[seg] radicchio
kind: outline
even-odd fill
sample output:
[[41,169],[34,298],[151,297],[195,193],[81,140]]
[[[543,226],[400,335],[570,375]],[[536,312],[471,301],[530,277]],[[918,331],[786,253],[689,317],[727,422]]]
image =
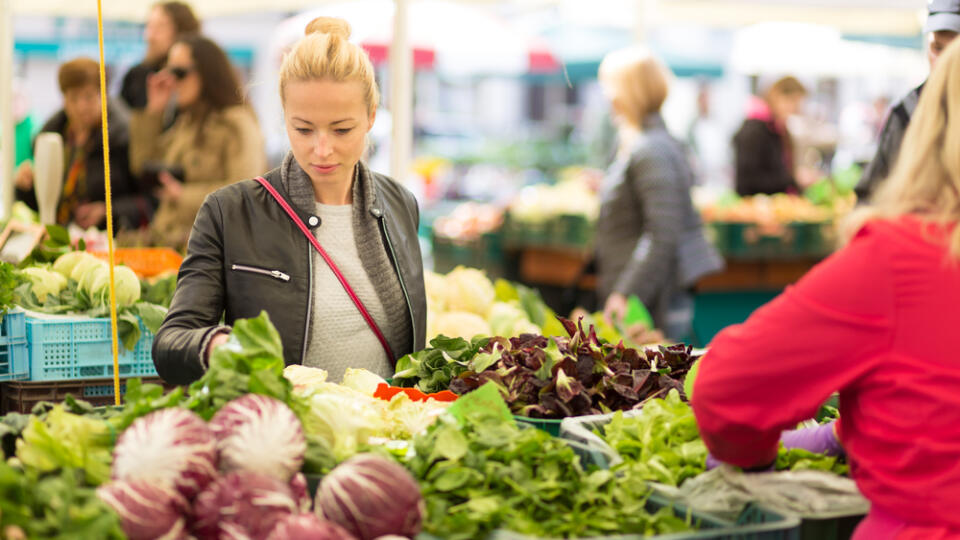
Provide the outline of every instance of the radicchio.
[[184,409],[172,408],[154,412],[137,420],[121,435],[114,451],[113,478],[119,480],[143,480],[176,490],[189,500],[207,486],[217,474],[216,466],[217,458],[215,437],[207,424],[197,415]]
[[223,540],[227,539],[264,540],[284,518],[300,510],[288,484],[268,475],[246,471],[238,471],[223,476],[208,486],[196,499],[193,510],[194,517],[193,532],[199,540]]
[[424,503],[417,482],[407,470],[392,460],[372,454],[360,454],[342,463],[323,479],[317,494],[315,510],[320,516],[337,524],[361,540],[373,540],[381,536],[394,534],[411,538],[420,532],[424,513]]
[[217,412],[210,422],[210,427],[216,437],[220,460],[220,468],[225,472],[244,470],[266,474],[287,483],[302,466],[306,449],[306,442],[300,421],[286,404],[273,398],[256,394],[249,394],[229,402]]
[[149,481],[137,479],[130,481],[117,481],[104,485],[97,489],[98,497],[115,510],[121,520],[122,527],[129,540],[181,540],[187,538],[187,532],[184,515],[190,507],[187,501],[178,491],[163,487]]
[[355,540],[355,537],[339,526],[329,521],[322,520],[313,514],[303,514],[301,515],[292,515],[285,518],[274,528],[267,540]]

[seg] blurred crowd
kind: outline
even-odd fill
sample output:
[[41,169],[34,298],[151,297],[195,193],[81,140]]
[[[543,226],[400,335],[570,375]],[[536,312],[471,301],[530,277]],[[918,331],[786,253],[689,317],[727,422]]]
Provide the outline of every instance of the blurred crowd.
[[[177,0],[157,3],[149,13],[142,36],[147,49],[143,60],[124,73],[118,94],[107,99],[114,226],[120,244],[185,247],[194,217],[206,195],[224,185],[263,174],[268,166],[263,133],[237,72],[222,48],[202,33],[202,25],[189,5]],[[759,83],[745,113],[744,121],[732,140],[711,123],[709,88],[705,86],[697,97],[697,117],[684,142],[693,163],[696,183],[710,184],[716,176],[741,195],[800,193],[823,175],[798,153],[789,120],[801,112],[808,90],[796,77],[787,76]],[[61,109],[44,122],[39,132],[53,132],[62,136],[64,157],[63,180],[56,216],[58,223],[103,228],[106,220],[99,64],[93,59],[79,56],[60,65],[57,82],[64,102]],[[879,147],[857,191],[864,200],[887,174],[921,88],[889,107],[885,101],[877,102],[869,137],[877,137]],[[36,210],[32,156],[34,129],[25,122],[17,130],[16,198]],[[947,23],[927,25],[928,53],[931,64],[959,29]],[[610,103],[615,117],[630,99],[641,99],[627,92],[628,97]],[[625,112],[639,133],[645,129],[639,112]],[[621,154],[629,153],[632,140],[621,131]],[[641,103],[644,116],[654,112]],[[641,92],[636,84],[631,92]]]

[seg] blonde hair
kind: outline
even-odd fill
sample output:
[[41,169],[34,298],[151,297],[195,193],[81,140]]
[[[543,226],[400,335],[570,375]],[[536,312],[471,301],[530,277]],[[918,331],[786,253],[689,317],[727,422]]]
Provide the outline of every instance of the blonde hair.
[[372,114],[377,108],[380,98],[373,66],[366,52],[359,46],[348,41],[351,31],[349,24],[343,19],[328,17],[318,17],[307,25],[304,37],[299,40],[290,52],[286,54],[281,66],[279,88],[281,99],[284,99],[287,83],[294,81],[329,80],[339,82],[355,81],[361,83],[368,112]]
[[659,112],[667,96],[669,88],[669,71],[647,48],[636,46],[612,52],[605,57],[599,67],[598,78],[612,101],[618,102],[624,120],[635,130],[641,130],[643,120],[647,115]]
[[[897,162],[888,178],[877,191],[870,205],[852,214],[845,225],[845,234],[847,241],[867,222],[874,219],[893,219],[909,214],[916,215],[930,224],[949,225],[960,219],[960,111],[960,40],[954,40],[940,56],[930,77],[925,85],[918,104],[905,133]],[[949,238],[949,257],[955,261],[960,260],[960,226],[954,228]]]
[[767,101],[773,96],[805,96],[809,93],[806,88],[796,77],[790,76],[786,76],[779,79],[772,84],[765,94]]

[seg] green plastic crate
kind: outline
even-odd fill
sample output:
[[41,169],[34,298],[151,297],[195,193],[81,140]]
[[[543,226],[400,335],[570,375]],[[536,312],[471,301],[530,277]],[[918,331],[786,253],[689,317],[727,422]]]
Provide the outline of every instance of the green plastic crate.
[[801,521],[799,529],[799,540],[846,540],[850,538],[861,521],[865,518],[865,514],[855,513],[833,513],[835,514],[809,515],[799,515]]
[[517,421],[537,428],[545,431],[551,435],[556,437],[560,437],[560,430],[562,419],[547,419],[533,418],[515,415],[514,417]]

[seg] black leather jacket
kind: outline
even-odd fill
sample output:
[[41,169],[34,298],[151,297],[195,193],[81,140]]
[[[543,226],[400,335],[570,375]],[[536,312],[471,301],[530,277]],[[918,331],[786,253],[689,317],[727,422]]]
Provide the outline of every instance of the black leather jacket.
[[[229,326],[237,319],[255,317],[265,309],[281,335],[286,365],[301,363],[306,351],[312,295],[312,247],[269,193],[253,179],[222,188],[208,197],[199,211],[189,240],[188,255],[182,264],[170,310],[154,341],[153,356],[158,373],[169,384],[186,384],[202,376],[201,348],[210,334],[220,328],[221,315]],[[417,236],[419,216],[416,200],[411,193],[386,176],[371,173],[376,191],[376,204],[369,212],[377,219],[388,255],[398,273],[411,316],[414,350],[423,350],[426,335],[426,304],[422,259]],[[264,176],[290,203],[289,195],[282,185],[280,170]],[[318,226],[320,221],[294,207],[307,226]],[[264,273],[233,270],[234,264],[261,269]],[[399,351],[397,357],[413,351]]]

